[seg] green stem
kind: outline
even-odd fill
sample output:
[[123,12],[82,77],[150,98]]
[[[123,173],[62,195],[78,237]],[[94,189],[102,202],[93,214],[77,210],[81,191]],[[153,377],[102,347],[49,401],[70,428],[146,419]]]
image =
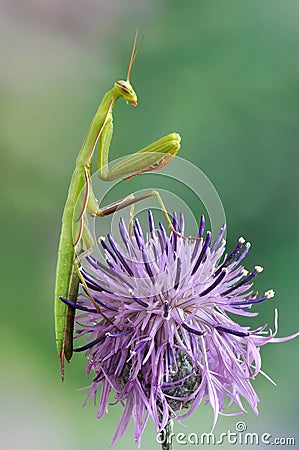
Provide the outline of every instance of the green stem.
[[171,418],[170,417],[164,429],[163,436],[163,441],[161,445],[162,449],[163,450],[173,450],[173,419]]

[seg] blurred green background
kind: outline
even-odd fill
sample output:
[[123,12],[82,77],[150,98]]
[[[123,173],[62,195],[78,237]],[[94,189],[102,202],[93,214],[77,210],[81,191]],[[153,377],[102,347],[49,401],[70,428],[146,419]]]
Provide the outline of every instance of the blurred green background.
[[[116,79],[125,77],[132,40],[137,23],[145,39],[132,74],[132,81],[139,95],[139,107],[130,108],[122,102],[115,111],[116,130],[113,145],[114,157],[139,148],[171,131],[179,131],[183,138],[181,156],[191,161],[207,174],[221,196],[228,222],[228,249],[242,234],[254,244],[245,264],[250,268],[259,263],[266,269],[255,284],[261,292],[272,287],[277,293],[274,299],[259,306],[260,318],[251,324],[273,323],[274,308],[279,307],[280,336],[299,330],[298,277],[298,208],[299,190],[298,186],[299,32],[299,3],[294,0],[240,0],[139,1],[135,0],[76,0],[70,1],[2,0],[0,8],[1,62],[0,80],[1,188],[1,248],[2,252],[1,317],[1,449],[68,449],[108,449],[122,409],[114,406],[100,422],[95,418],[96,406],[81,407],[87,392],[74,389],[86,385],[84,356],[76,356],[66,372],[66,381],[61,384],[54,340],[53,303],[54,277],[61,215],[75,158],[94,112],[103,94]],[[271,434],[275,437],[294,436],[299,446],[298,419],[298,344],[298,339],[284,344],[271,345],[262,349],[263,368],[279,385],[274,387],[260,375],[254,383],[261,400],[259,417],[252,413],[236,418],[220,417],[215,434],[234,429],[238,419],[246,422],[248,431]],[[212,418],[210,406],[203,406],[187,422],[188,428],[176,427],[177,432],[209,432]],[[153,426],[150,422],[142,440],[142,449],[157,448]],[[132,425],[123,439],[114,449],[128,449],[134,446]],[[196,215],[201,215],[190,196],[190,205]],[[220,448],[232,448],[227,443]]]

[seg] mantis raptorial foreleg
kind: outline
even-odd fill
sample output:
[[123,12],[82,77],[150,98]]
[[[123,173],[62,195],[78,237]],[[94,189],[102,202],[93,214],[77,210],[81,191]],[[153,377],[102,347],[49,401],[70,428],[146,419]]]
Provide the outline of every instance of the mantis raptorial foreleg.
[[[129,201],[128,198],[106,208],[100,208],[93,193],[91,183],[91,167],[93,155],[98,144],[98,164],[99,176],[105,180],[112,180],[118,178],[129,178],[138,174],[159,169],[168,163],[176,154],[180,147],[180,136],[176,133],[169,134],[150,145],[110,167],[108,162],[110,145],[113,129],[113,109],[118,99],[122,98],[128,103],[137,106],[137,96],[130,82],[130,72],[138,51],[140,44],[136,48],[137,32],[136,34],[126,81],[122,80],[116,81],[113,87],[105,95],[93,119],[82,147],[76,161],[76,166],[71,181],[63,214],[57,264],[55,292],[55,314],[56,344],[61,363],[62,380],[64,375],[64,357],[69,361],[72,355],[72,349],[74,310],[61,301],[59,297],[72,298],[76,302],[80,278],[76,256],[82,250],[86,250],[93,245],[89,237],[87,219],[87,213],[97,216],[107,215],[117,209],[130,205],[146,196],[138,197]],[[168,223],[172,227],[164,206]]]

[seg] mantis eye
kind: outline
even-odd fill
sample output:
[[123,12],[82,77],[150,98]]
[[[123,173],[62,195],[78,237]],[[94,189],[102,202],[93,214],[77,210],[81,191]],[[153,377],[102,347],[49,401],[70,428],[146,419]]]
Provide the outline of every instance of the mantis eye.
[[121,86],[121,90],[126,94],[130,95],[131,91],[130,93],[129,88],[128,90],[125,86]]
[[131,91],[128,86],[126,86],[124,81],[122,82],[116,82],[116,84],[121,90],[124,94],[129,95],[131,94]]

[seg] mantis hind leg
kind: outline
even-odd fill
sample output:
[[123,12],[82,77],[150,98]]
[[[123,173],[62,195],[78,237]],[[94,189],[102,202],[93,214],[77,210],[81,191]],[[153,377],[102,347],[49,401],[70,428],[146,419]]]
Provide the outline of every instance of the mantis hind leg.
[[[69,363],[73,353],[73,336],[74,328],[75,308],[68,306],[66,313],[66,319],[64,335],[63,346],[60,358],[61,363],[61,367],[62,379],[64,376],[64,356]],[[79,277],[77,264],[75,260],[73,265],[70,282],[68,295],[68,299],[76,304],[78,295],[80,278]]]
[[[68,299],[71,303],[76,304],[79,290],[79,285],[81,284],[88,295],[99,314],[106,318],[106,316],[101,311],[98,304],[94,300],[80,270],[80,260],[93,252],[94,241],[89,230],[87,217],[84,215],[84,221],[82,237],[83,246],[84,248],[81,253],[76,255],[75,251],[70,280],[68,294]],[[75,312],[76,310],[74,306],[68,305],[66,311],[66,319],[62,349],[60,353],[60,360],[62,380],[64,379],[64,357],[69,363],[73,354],[73,338],[74,330]]]
[[[82,239],[84,243],[86,250],[84,250],[78,255],[75,254],[74,256],[68,294],[68,298],[71,302],[76,303],[77,301],[79,286],[82,276],[80,272],[80,267],[79,263],[81,259],[85,257],[92,252],[93,248],[93,240],[87,225],[88,225],[86,217],[85,216],[84,225]],[[63,346],[60,358],[61,364],[62,377],[64,373],[64,356],[69,363],[71,359],[73,354],[73,336],[74,330],[75,308],[68,305],[66,312],[66,319],[63,343]]]
[[[83,245],[83,249],[81,253],[76,255],[76,251],[73,260],[67,298],[73,303],[77,302],[80,281],[82,276],[80,272],[80,260],[92,252],[94,242],[88,227],[88,221],[86,216],[82,217],[83,223],[83,229],[81,241]],[[66,315],[64,333],[62,347],[60,354],[60,360],[62,380],[64,379],[64,357],[69,363],[73,354],[73,336],[74,330],[75,308],[69,305],[68,304],[66,311]]]

